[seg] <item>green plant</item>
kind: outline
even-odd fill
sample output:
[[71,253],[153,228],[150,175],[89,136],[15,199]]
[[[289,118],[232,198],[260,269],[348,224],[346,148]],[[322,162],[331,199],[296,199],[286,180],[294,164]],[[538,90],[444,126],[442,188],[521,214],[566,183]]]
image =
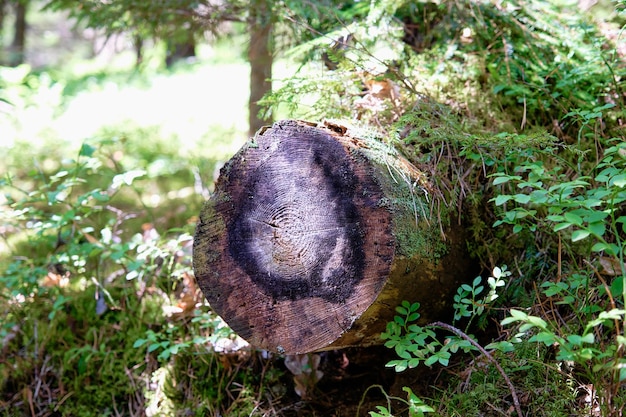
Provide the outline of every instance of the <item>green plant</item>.
[[[25,296],[47,290],[31,274],[33,268],[42,270],[49,269],[48,265],[58,265],[57,270],[49,273],[59,275],[67,275],[65,268],[71,267],[74,274],[81,274],[90,269],[96,277],[102,272],[102,263],[109,260],[120,263],[128,259],[124,253],[130,248],[111,243],[111,234],[115,232],[124,218],[114,218],[108,223],[102,220],[106,212],[112,213],[110,201],[125,183],[129,184],[138,176],[128,177],[126,173],[118,175],[102,168],[102,161],[94,155],[96,148],[86,143],[81,146],[76,158],[65,160],[55,173],[49,175],[37,166],[31,173],[33,184],[32,190],[24,189],[17,185],[9,174],[2,181],[8,208],[4,221],[16,227],[22,232],[14,240],[6,242],[10,246],[23,244],[17,239],[26,240],[33,251],[42,251],[51,255],[27,259],[19,257],[13,260],[8,269],[18,274],[5,274],[0,278],[14,296],[19,293]],[[46,263],[37,265],[27,265],[32,262],[42,260]],[[111,185],[107,188],[106,180],[111,180]]]
[[[460,350],[467,352],[477,349],[467,336],[452,335],[441,341],[434,329],[443,327],[439,324],[432,324],[421,326],[417,324],[420,314],[418,313],[419,303],[412,303],[404,301],[396,309],[397,314],[392,322],[388,323],[386,331],[380,335],[386,341],[384,346],[394,349],[400,359],[390,361],[387,366],[392,367],[398,372],[417,367],[421,363],[430,366],[437,363],[447,367],[451,355]],[[497,289],[505,285],[505,278],[511,274],[504,268],[495,267],[487,282],[489,290],[485,295],[485,287],[480,276],[473,280],[472,285],[464,284],[458,289],[454,299],[454,324],[465,317],[470,319],[465,326],[468,330],[472,319],[484,316],[486,308],[490,306],[497,298]]]
[[235,335],[232,330],[218,317],[214,314],[206,311],[195,310],[191,323],[196,324],[197,328],[187,334],[188,332],[176,323],[168,323],[164,330],[156,332],[151,329],[147,330],[144,337],[137,339],[133,344],[133,348],[139,348],[145,345],[147,354],[154,353],[158,353],[157,359],[161,361],[166,362],[174,355],[181,353],[196,345],[210,347],[217,345],[220,339],[232,339]]
[[[392,322],[388,323],[386,331],[381,334],[382,339],[386,339],[385,346],[393,349],[400,358],[388,362],[386,366],[394,368],[396,372],[401,372],[407,369],[416,367],[421,363],[431,366],[437,363],[443,366],[448,366],[451,356],[460,350],[466,353],[473,351],[478,351],[490,360],[496,367],[507,383],[511,392],[517,413],[521,416],[519,402],[512,384],[503,369],[488,351],[477,343],[474,337],[451,325],[440,322],[431,323],[425,326],[416,324],[420,316],[418,312],[419,303],[404,301],[396,309],[397,314]],[[487,308],[498,298],[497,290],[506,284],[504,278],[510,276],[510,272],[503,268],[495,267],[487,281],[489,290],[485,295],[485,287],[481,277],[476,277],[471,284],[463,284],[458,290],[454,298],[454,323],[464,318],[469,318],[465,328],[469,330],[472,319],[484,317]],[[511,344],[499,342],[490,344],[487,348],[504,350],[508,350]],[[443,329],[453,334],[442,341],[434,330]],[[388,408],[378,406],[380,413],[389,412]],[[386,416],[387,414],[372,414]]]
[[[198,303],[198,291],[190,275],[190,259],[185,253],[191,240],[187,226],[159,234],[155,226],[141,221],[137,211],[143,208],[131,199],[143,196],[147,171],[140,168],[128,169],[113,158],[121,153],[118,140],[104,140],[82,143],[74,157],[51,163],[43,156],[28,170],[15,170],[0,180],[5,204],[1,216],[4,243],[8,251],[0,253],[0,334],[4,359],[0,363],[2,408],[21,409],[21,391],[34,393],[44,387],[24,412],[43,414],[48,410],[68,415],[119,415],[119,407],[128,408],[130,415],[138,415],[143,406],[143,398],[137,394],[145,379],[160,364],[166,365],[175,355],[202,347],[204,353],[220,339],[232,337],[232,331],[204,305]],[[57,404],[64,389],[69,391],[71,399]],[[137,348],[145,343],[149,351]]]
[[372,385],[364,393],[356,415],[358,417],[360,408],[365,397],[370,389],[376,388],[380,390],[387,399],[387,406],[376,406],[376,411],[370,411],[369,413],[371,417],[395,417],[391,410],[391,400],[395,400],[405,405],[408,413],[408,417],[424,417],[428,413],[432,413],[436,411],[433,408],[424,403],[424,401],[414,394],[410,387],[403,387],[403,391],[407,393],[407,399],[391,396],[386,393],[382,386],[378,385]]
[[[557,277],[540,285],[543,297],[555,306],[543,317],[518,309],[512,309],[509,316],[502,321],[503,325],[519,323],[517,342],[524,338],[529,341],[557,347],[556,361],[575,364],[580,378],[590,381],[598,392],[601,407],[609,415],[618,415],[626,403],[618,394],[622,383],[626,380],[625,336],[626,320],[625,254],[626,218],[623,208],[626,197],[626,142],[618,138],[599,140],[599,154],[588,175],[572,175],[573,171],[564,172],[559,166],[541,161],[531,161],[519,164],[513,174],[499,173],[494,175],[494,185],[511,188],[493,199],[496,205],[502,208],[501,217],[494,226],[509,224],[515,234],[527,231],[555,236],[561,250],[571,259],[569,268],[563,272],[560,262]],[[583,120],[581,131],[601,117],[603,108],[598,108],[592,113],[576,111]],[[585,167],[593,163],[580,153],[577,167]],[[566,308],[567,313],[556,309]]]

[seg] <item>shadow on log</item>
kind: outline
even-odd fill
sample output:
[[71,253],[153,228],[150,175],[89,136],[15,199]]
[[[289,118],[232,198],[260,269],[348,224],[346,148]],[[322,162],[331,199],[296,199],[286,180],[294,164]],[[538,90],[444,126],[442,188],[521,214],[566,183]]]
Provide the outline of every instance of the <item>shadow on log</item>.
[[444,237],[437,213],[431,213],[431,191],[425,177],[391,147],[372,137],[360,137],[343,126],[328,123],[320,125],[297,121],[283,121],[260,131],[222,168],[214,194],[202,209],[194,240],[193,263],[197,281],[213,309],[242,337],[256,347],[287,354],[297,354],[353,346],[380,344],[380,334],[395,315],[395,308],[402,300],[419,301],[424,322],[449,316],[453,292],[475,272],[466,253],[462,232],[448,228]]

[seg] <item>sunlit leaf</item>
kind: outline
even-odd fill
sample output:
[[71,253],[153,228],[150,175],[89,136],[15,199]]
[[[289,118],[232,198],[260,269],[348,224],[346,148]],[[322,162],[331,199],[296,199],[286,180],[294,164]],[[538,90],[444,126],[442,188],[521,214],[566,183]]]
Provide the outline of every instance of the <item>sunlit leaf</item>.
[[572,233],[572,237],[571,238],[573,242],[576,242],[581,240],[589,236],[590,234],[591,233],[587,230],[577,230]]
[[146,174],[146,170],[138,169],[137,170],[133,170],[117,175],[113,178],[111,186],[113,189],[117,189],[124,185],[131,185],[135,179],[143,176]]

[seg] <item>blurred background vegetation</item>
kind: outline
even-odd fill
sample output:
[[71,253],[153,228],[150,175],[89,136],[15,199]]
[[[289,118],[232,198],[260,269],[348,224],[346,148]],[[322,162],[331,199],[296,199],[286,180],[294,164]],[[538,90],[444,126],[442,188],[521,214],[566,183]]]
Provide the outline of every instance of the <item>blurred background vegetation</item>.
[[[0,188],[0,416],[204,416],[389,415],[496,416],[522,413],[535,416],[621,416],[626,402],[624,253],[626,232],[625,54],[626,3],[622,0],[400,1],[271,1],[0,0]],[[458,289],[453,324],[488,349],[488,356],[440,332],[428,343],[423,328],[411,327],[416,306],[397,307],[399,317],[386,334],[389,346],[286,358],[251,348],[211,311],[195,284],[191,264],[192,235],[202,202],[209,197],[220,167],[261,125],[284,117],[345,120],[373,132],[407,156],[435,184],[432,212],[445,225],[468,230],[467,246],[486,277]]]

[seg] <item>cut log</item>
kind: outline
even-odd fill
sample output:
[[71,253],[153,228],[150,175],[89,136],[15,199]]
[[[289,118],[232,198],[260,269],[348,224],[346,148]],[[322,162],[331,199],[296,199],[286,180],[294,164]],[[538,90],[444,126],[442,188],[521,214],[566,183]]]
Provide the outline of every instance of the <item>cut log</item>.
[[222,169],[213,194],[202,210],[194,239],[193,264],[197,281],[212,308],[242,337],[256,347],[280,353],[293,354],[381,343],[380,334],[395,314],[395,307],[403,300],[420,301],[423,321],[436,320],[448,315],[453,291],[473,273],[461,233],[450,228],[444,237],[438,215],[431,212],[430,189],[425,176],[392,148],[377,139],[354,133],[344,126],[329,123],[318,125],[297,121],[283,121],[258,132]]

